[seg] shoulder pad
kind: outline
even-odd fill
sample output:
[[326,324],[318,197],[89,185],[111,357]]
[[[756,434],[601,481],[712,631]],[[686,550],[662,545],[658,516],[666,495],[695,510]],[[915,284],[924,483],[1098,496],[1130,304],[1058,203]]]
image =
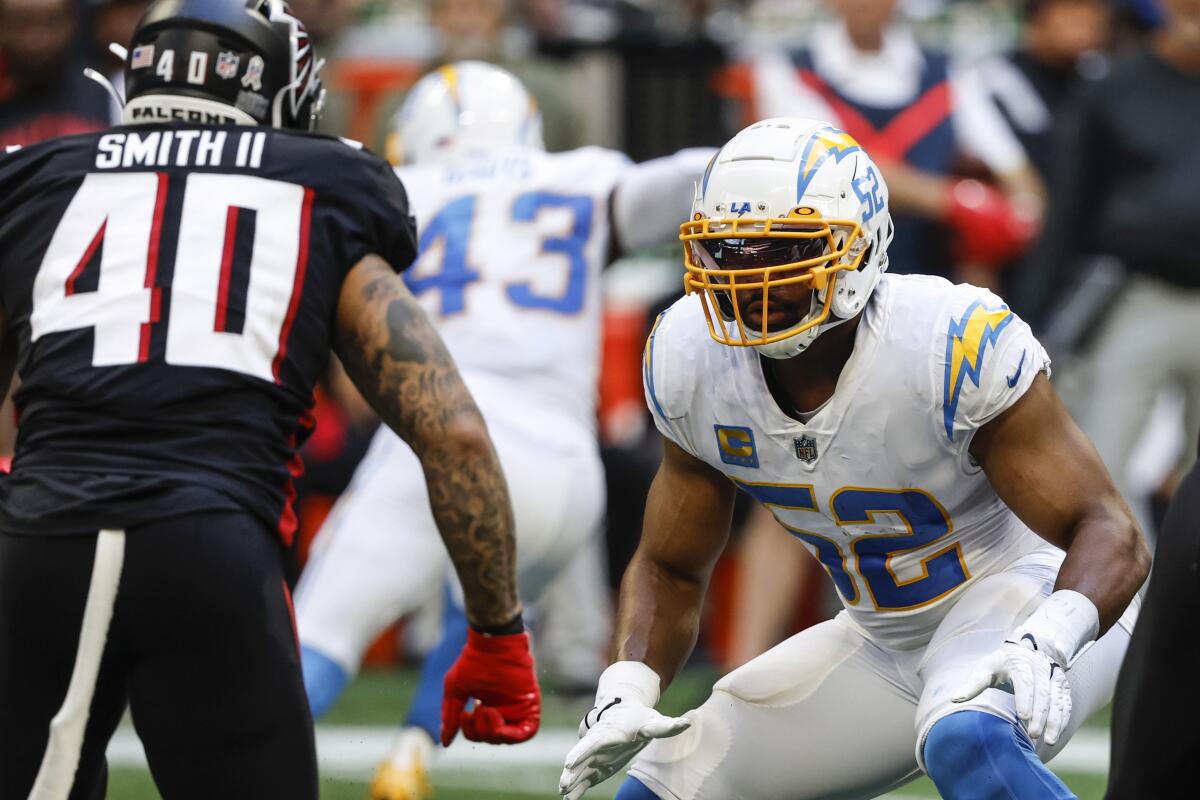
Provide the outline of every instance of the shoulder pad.
[[705,319],[697,296],[685,296],[661,313],[655,322],[646,343],[643,361],[643,378],[647,401],[651,411],[660,422],[678,419],[686,415],[691,405],[704,352],[713,343],[708,334]]
[[1049,370],[1050,359],[1027,325],[995,293],[975,287],[961,286],[951,295],[943,310],[943,331],[935,341],[934,355],[941,377],[942,426],[949,441],[969,440],[969,433],[992,419],[1011,406],[1028,389],[1037,373]]

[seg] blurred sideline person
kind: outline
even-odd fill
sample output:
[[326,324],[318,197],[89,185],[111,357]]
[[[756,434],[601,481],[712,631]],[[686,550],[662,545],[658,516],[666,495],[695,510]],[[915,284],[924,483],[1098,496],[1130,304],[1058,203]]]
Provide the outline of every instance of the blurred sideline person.
[[1047,184],[1054,172],[1053,140],[1056,124],[1085,75],[1095,77],[1107,70],[1107,61],[1104,52],[1110,43],[1112,9],[1105,0],[1024,0],[1019,47],[1010,54],[984,60],[979,66],[979,76],[1025,151],[1033,167]]
[[[1092,447],[1075,427],[1048,382],[1049,360],[1027,325],[987,290],[930,276],[885,274],[891,232],[887,188],[865,150],[847,134],[819,121],[791,118],[762,121],[737,134],[719,153],[682,228],[688,294],[660,316],[646,347],[646,400],[666,441],[663,462],[650,494],[641,544],[623,580],[614,649],[618,660],[606,670],[560,779],[560,793],[576,800],[644,749],[617,795],[620,800],[763,800],[877,796],[926,772],[949,800],[985,797],[1069,798],[1069,789],[1042,763],[1062,748],[1085,718],[1108,702],[1136,614],[1135,596],[1150,562],[1135,522]],[[822,561],[846,607],[836,618],[803,631],[720,680],[702,707],[672,720],[652,708],[693,647],[708,576],[727,539],[733,497],[739,487],[759,500]]]
[[[90,63],[103,73],[120,94],[124,92],[124,75],[125,63],[118,54],[111,51],[109,45],[116,43],[123,46],[130,41],[137,24],[150,4],[150,0],[87,0],[92,20],[89,39]],[[110,112],[112,125],[121,125],[122,108],[115,97],[110,97]]]
[[[1194,134],[1200,127],[1200,0],[1162,0],[1165,25],[1144,44],[1115,62],[1109,74],[1086,85],[1074,126],[1064,132],[1061,156],[1062,180],[1056,182],[1051,223],[1047,228],[1042,285],[1069,286],[1087,271],[1089,261],[1116,261],[1126,271],[1081,355],[1079,387],[1067,399],[1083,431],[1092,438],[1108,468],[1138,516],[1147,526],[1150,515],[1146,496],[1137,490],[1128,465],[1143,436],[1156,397],[1168,386],[1177,387],[1185,397],[1184,441],[1189,445],[1200,435],[1200,348],[1195,346],[1200,324],[1200,265],[1191,236],[1200,226],[1200,138]],[[1184,475],[1196,453],[1186,444],[1174,474]]]
[[[792,115],[831,120],[870,149],[891,190],[896,229],[889,255],[894,272],[963,276],[994,284],[993,270],[1027,248],[1039,223],[1044,189],[1020,145],[996,109],[974,70],[952,64],[947,57],[920,46],[910,26],[896,14],[896,0],[831,0],[835,19],[815,25],[806,47],[788,54],[768,53],[755,61],[755,88],[758,111],[765,117]],[[951,175],[963,155],[980,159],[998,182],[999,191],[979,181]]]
[[471,738],[499,743],[527,739],[537,731],[541,704],[516,588],[512,508],[486,426],[434,328],[397,274],[416,254],[417,240],[403,187],[385,162],[339,140],[307,135],[321,109],[322,87],[304,28],[280,0],[160,0],[141,20],[130,44],[124,126],[0,154],[0,298],[3,308],[3,350],[23,379],[15,403],[22,414],[13,469],[0,490],[0,797],[81,799],[105,795],[105,748],[128,703],[158,789],[165,798],[318,797],[316,757],[282,556],[295,531],[291,478],[302,468],[295,450],[306,437],[313,386],[333,348],[384,421],[409,443],[424,468],[437,525],[462,581],[471,631],[447,683],[454,695],[478,700],[472,712],[447,708],[447,739],[461,726]]
[[[543,124],[543,136],[547,149],[554,152],[577,148],[587,143],[582,119],[586,97],[572,91],[569,79],[574,69],[569,60],[542,55],[536,48],[525,21],[526,9],[508,0],[421,0],[417,5],[428,11],[429,35],[433,47],[424,71],[431,71],[442,65],[466,60],[493,63],[513,73],[537,101]],[[394,164],[401,163],[401,156],[392,152],[395,141],[392,121],[408,92],[398,92],[382,101],[374,135]]]
[[[459,62],[436,69],[415,85],[395,120],[406,165],[397,171],[410,191],[420,227],[419,255],[404,279],[442,334],[487,422],[512,493],[519,550],[518,567],[521,596],[532,604],[573,557],[591,553],[604,515],[604,483],[595,422],[600,340],[600,273],[614,239],[618,247],[633,248],[670,237],[711,152],[690,151],[634,167],[624,154],[591,146],[563,153],[545,153],[536,104],[513,74],[483,62]],[[427,488],[414,452],[391,432],[381,430],[316,540],[297,590],[297,612],[308,696],[317,718],[331,705],[358,667],[364,650],[385,625],[413,610],[447,581],[448,561],[428,510]],[[455,588],[448,606],[443,641],[426,658],[422,682],[402,736],[377,775],[372,792],[382,799],[421,797],[428,791],[426,768],[437,739],[443,676],[465,632]],[[405,534],[389,535],[399,519]]]
[[109,102],[105,92],[82,74],[84,64],[75,47],[79,11],[76,0],[0,0],[0,147],[33,143],[54,137],[98,130],[107,127],[110,121]]
[[[1112,42],[1112,8],[1106,0],[1023,0],[1020,41],[1016,51],[983,60],[978,66],[978,73],[1001,114],[1019,140],[1035,171],[1048,187],[1055,179],[1054,140],[1065,121],[1070,118],[1079,86],[1087,75],[1093,79],[1109,69],[1105,52]],[[1046,294],[1042,266],[1038,261],[1039,250],[1036,246],[1005,267],[1000,277],[1011,305],[1037,329],[1041,320],[1033,315],[1042,302],[1038,295]]]
[[1196,464],[1178,487],[1156,539],[1154,566],[1139,620],[1118,680],[1113,706],[1112,751],[1107,800],[1181,799],[1195,795],[1190,777],[1194,772],[1196,755],[1200,752],[1200,736],[1194,726],[1174,726],[1170,720],[1200,712],[1200,694],[1192,680],[1200,671],[1200,601],[1200,524],[1200,465]]

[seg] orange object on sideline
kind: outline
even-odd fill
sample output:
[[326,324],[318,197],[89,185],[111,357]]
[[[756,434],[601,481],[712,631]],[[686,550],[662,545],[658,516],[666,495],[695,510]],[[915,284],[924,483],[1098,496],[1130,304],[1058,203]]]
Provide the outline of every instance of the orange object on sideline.
[[742,126],[750,125],[760,118],[757,109],[754,94],[754,81],[751,66],[743,63],[732,63],[724,66],[714,71],[711,81],[711,87],[716,94],[737,103],[740,108]]
[[646,310],[639,308],[605,308],[602,314],[602,340],[598,414],[603,435],[620,426],[619,420],[630,408],[640,414],[644,409],[645,402],[642,386],[642,364],[646,317]]
[[350,138],[369,143],[373,137],[379,105],[387,93],[408,88],[419,78],[426,66],[416,61],[342,60],[331,65],[329,81],[334,89],[350,93],[353,97],[346,135]]

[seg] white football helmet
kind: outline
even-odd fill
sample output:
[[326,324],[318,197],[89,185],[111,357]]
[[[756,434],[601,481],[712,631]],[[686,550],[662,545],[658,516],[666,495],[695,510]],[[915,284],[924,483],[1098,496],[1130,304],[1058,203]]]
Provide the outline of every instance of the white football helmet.
[[[696,192],[692,219],[681,226],[685,263],[685,291],[700,293],[711,336],[722,344],[753,347],[770,358],[790,358],[802,352],[823,332],[860,313],[888,265],[886,250],[893,236],[887,188],[878,168],[853,137],[823,121],[801,118],[776,118],[757,122],[737,134],[713,157]],[[812,287],[811,305],[797,323],[772,331],[768,321],[772,288],[799,284]],[[751,328],[743,319],[748,307],[760,307],[762,331]]]
[[508,147],[521,146],[543,149],[541,114],[535,100],[520,81],[508,71],[488,63],[473,61],[462,61],[445,65],[426,75],[414,85],[394,118],[392,136],[389,142],[389,156],[394,163],[414,164],[459,157],[473,153],[485,153]]

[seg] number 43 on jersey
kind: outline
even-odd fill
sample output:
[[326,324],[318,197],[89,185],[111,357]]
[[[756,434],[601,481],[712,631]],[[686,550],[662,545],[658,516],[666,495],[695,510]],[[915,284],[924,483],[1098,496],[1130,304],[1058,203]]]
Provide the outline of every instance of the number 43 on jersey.
[[[564,289],[558,294],[539,293],[528,283],[512,283],[505,288],[507,300],[519,308],[573,314],[581,310],[584,303],[588,264],[585,250],[591,234],[594,202],[592,197],[584,195],[563,195],[535,191],[519,195],[513,202],[510,214],[511,221],[520,224],[534,222],[543,211],[562,209],[569,211],[569,222],[563,235],[544,237],[541,242],[541,254],[565,258],[566,278]],[[418,275],[414,269],[405,274],[405,279],[414,295],[420,295],[431,290],[441,290],[439,312],[444,317],[462,312],[466,306],[466,291],[470,284],[482,280],[482,272],[469,264],[468,253],[479,197],[468,194],[449,202],[428,222],[420,237],[420,255],[440,245],[442,250],[436,271]]]

